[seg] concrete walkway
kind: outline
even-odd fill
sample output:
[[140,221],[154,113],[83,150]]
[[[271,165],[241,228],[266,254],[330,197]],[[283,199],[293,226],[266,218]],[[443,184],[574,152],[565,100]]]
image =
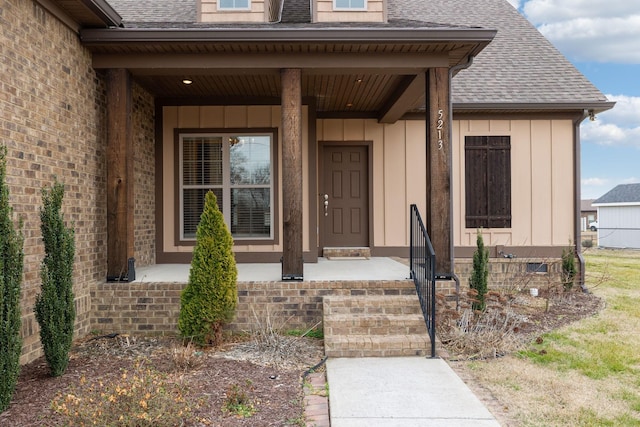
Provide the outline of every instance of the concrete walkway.
[[399,357],[397,358],[346,358],[328,359],[327,364],[327,379],[329,386],[329,398],[331,427],[407,427],[411,426],[456,427],[476,426],[485,427],[497,427],[501,425],[444,360],[419,357]]

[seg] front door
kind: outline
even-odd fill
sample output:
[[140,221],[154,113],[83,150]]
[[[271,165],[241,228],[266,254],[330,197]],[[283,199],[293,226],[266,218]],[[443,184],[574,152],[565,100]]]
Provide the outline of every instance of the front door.
[[327,247],[369,247],[369,178],[368,145],[324,145],[322,157],[322,192],[320,196],[320,219],[322,238],[322,246]]

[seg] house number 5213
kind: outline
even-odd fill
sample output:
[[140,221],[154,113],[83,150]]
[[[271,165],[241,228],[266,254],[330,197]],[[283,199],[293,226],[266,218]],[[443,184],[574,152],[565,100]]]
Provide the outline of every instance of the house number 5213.
[[441,150],[443,149],[443,141],[442,137],[444,124],[443,115],[443,110],[439,108],[438,113],[438,118],[436,124],[436,128],[438,135],[438,149]]

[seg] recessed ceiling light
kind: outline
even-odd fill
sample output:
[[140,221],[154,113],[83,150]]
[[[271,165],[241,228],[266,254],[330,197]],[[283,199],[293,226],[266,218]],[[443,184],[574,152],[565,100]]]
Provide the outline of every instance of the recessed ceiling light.
[[189,85],[193,83],[194,82],[190,79],[186,78],[182,80],[182,83],[186,85]]
[[354,104],[350,102],[345,105],[348,107],[352,107],[353,105]]

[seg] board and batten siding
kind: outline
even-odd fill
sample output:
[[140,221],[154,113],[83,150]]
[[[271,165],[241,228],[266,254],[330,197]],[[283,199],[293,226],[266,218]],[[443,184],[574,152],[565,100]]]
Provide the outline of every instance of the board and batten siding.
[[355,10],[351,11],[339,10],[334,10],[334,0],[317,0],[313,2],[314,8],[312,12],[314,22],[387,22],[386,5],[386,0],[366,0],[366,10]]
[[640,204],[635,205],[617,206],[599,206],[598,211],[598,220],[599,224],[598,233],[598,245],[603,247],[614,248],[627,248],[640,249]]
[[573,194],[574,179],[573,174],[573,125],[571,120],[454,120],[452,144],[454,153],[453,166],[454,245],[458,247],[476,246],[477,229],[465,228],[465,190],[464,167],[465,136],[511,136],[511,169],[512,173],[511,194],[512,223],[510,228],[483,229],[485,244],[491,246],[566,246],[573,242],[574,207]]
[[[163,238],[162,247],[165,252],[192,252],[193,247],[177,245],[175,240],[176,230],[175,206],[179,200],[175,192],[175,174],[174,143],[174,130],[178,128],[201,129],[245,129],[249,131],[253,128],[280,128],[281,122],[280,106],[164,106],[163,111],[163,179]],[[309,175],[308,162],[303,161],[303,231],[303,251],[309,251]],[[241,240],[237,240],[234,248],[234,252],[282,252],[282,225],[275,225],[275,230],[278,234],[277,244],[267,245],[243,245]],[[277,173],[276,184],[282,189],[282,149],[281,132],[278,132]],[[303,106],[303,146],[302,153],[303,159],[308,159],[308,139],[307,134],[308,108]],[[281,192],[277,202],[278,217],[282,219],[282,197]]]
[[[573,194],[573,123],[569,120],[454,120],[452,144],[454,158],[452,166],[454,247],[474,247],[477,229],[465,228],[464,138],[468,135],[511,136],[512,201],[512,228],[483,230],[487,246],[567,246],[572,239],[574,219]],[[408,207],[415,203],[423,214],[426,208],[426,168],[425,122],[420,120],[399,121],[393,124],[382,124],[373,119],[317,119],[317,142],[371,142],[372,169],[371,207],[370,219],[373,233],[371,244],[375,247],[403,248],[409,245]],[[280,106],[183,106],[179,107],[164,107],[163,122],[163,177],[164,199],[163,248],[165,252],[190,252],[192,247],[175,245],[175,227],[174,134],[174,128],[280,128]],[[309,247],[310,217],[318,213],[309,210],[309,142],[307,138],[307,110],[305,106],[303,122],[303,247],[305,251],[315,250]],[[236,245],[237,252],[274,252],[282,250],[282,226],[277,226],[280,243],[272,245]],[[278,144],[278,184],[281,189],[281,140]],[[282,216],[282,198],[280,194],[277,208]]]
[[409,205],[415,203],[422,213],[426,208],[426,190],[425,167],[426,151],[425,142],[425,121],[399,121],[394,124],[380,124],[374,119],[320,119],[317,123],[317,133],[318,141],[343,141],[346,146],[351,141],[355,142],[368,141],[372,142],[372,152],[368,154],[373,156],[372,188],[370,192],[373,198],[369,221],[373,221],[373,236],[372,245],[376,247],[407,247],[409,243],[408,227]]
[[269,4],[271,0],[250,0],[250,10],[240,10],[218,9],[218,0],[201,0],[199,3],[198,16],[199,22],[244,22],[248,23],[253,22],[269,22],[269,16],[268,12],[270,9]]

